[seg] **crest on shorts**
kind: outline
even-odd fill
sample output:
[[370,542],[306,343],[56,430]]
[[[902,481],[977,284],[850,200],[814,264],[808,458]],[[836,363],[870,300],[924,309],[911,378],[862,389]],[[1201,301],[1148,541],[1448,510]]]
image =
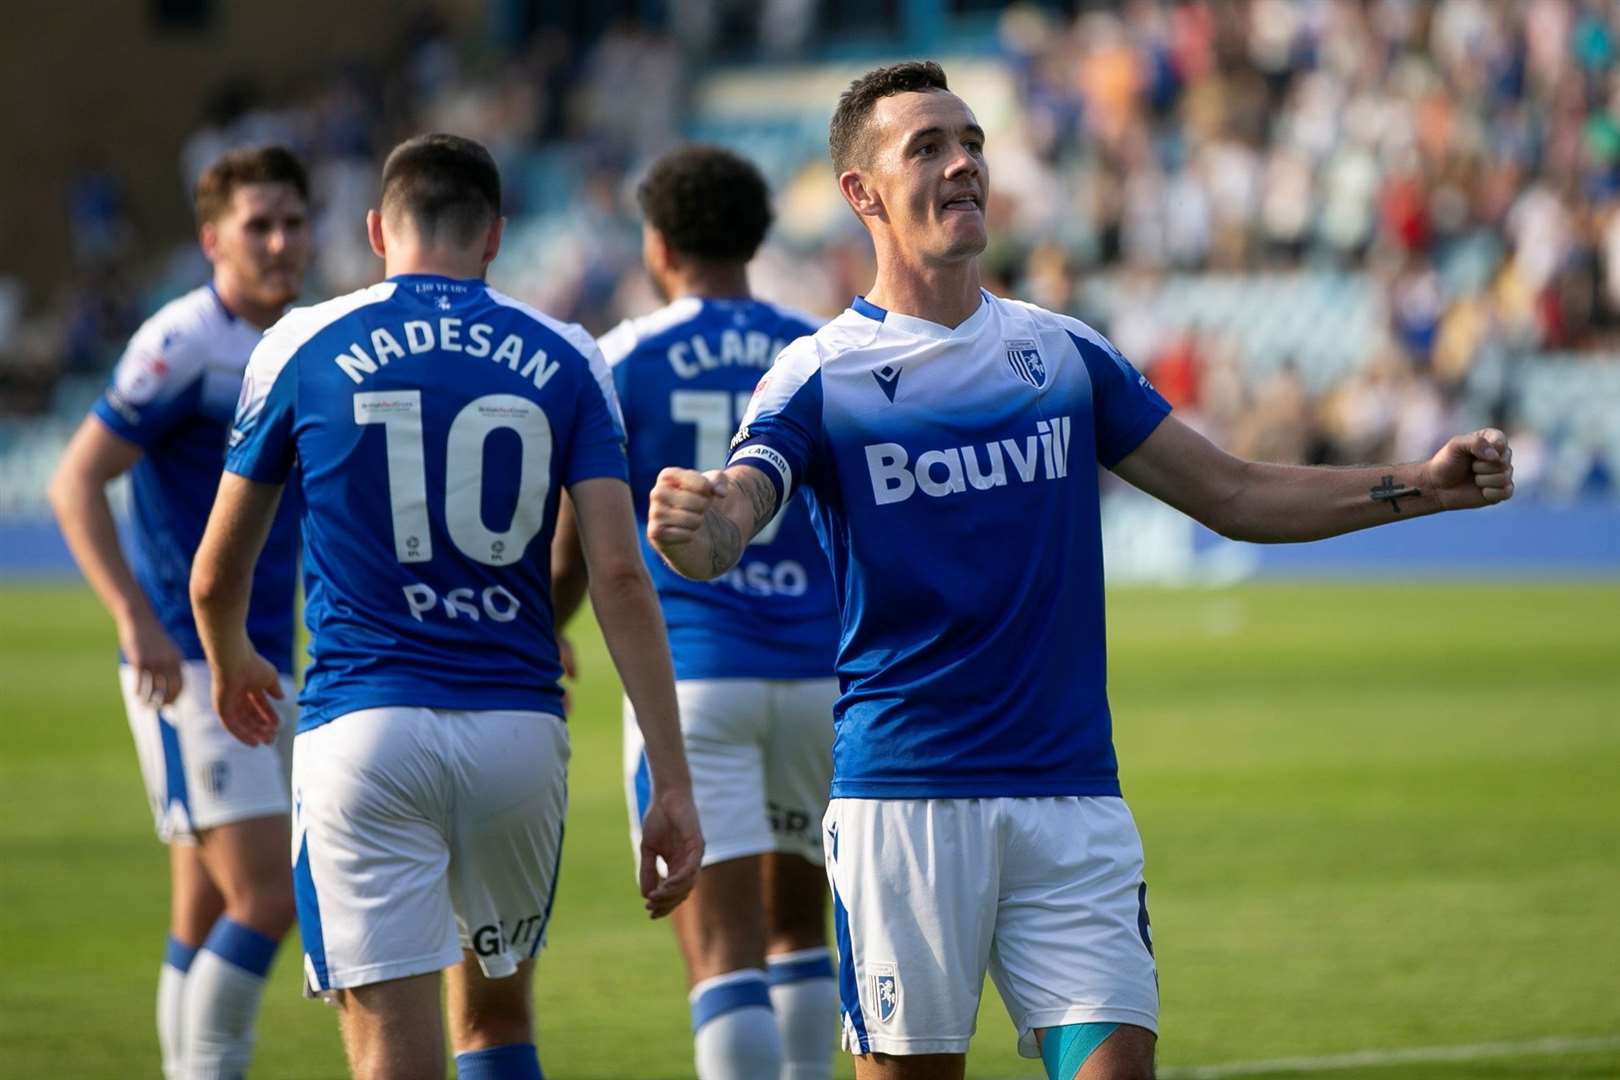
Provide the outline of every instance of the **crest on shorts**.
[[887,1022],[893,1019],[898,1009],[899,987],[898,976],[893,964],[878,964],[871,966],[870,974],[872,999],[876,1009],[876,1015],[879,1022]]
[[225,792],[230,776],[230,770],[227,762],[222,760],[209,763],[203,771],[204,786],[209,793],[216,796],[222,796]]
[[1036,342],[1033,340],[1024,339],[1005,342],[1007,360],[1013,371],[1019,378],[1037,388],[1043,387],[1047,379],[1047,373]]

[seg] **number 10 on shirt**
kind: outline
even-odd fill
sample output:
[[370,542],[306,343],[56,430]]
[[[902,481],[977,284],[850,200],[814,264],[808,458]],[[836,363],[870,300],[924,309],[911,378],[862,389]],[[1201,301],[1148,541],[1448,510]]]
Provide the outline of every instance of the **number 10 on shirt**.
[[[451,421],[445,447],[444,515],[450,539],[460,553],[484,565],[507,565],[521,558],[529,543],[542,528],[549,489],[553,438],[550,423],[542,409],[534,401],[512,394],[491,394],[477,398],[461,409]],[[386,436],[389,490],[396,557],[402,563],[427,562],[433,558],[433,543],[429,523],[421,394],[420,390],[354,393],[354,417],[357,425],[382,424]],[[503,429],[513,431],[521,442],[521,459],[514,515],[508,528],[499,532],[488,528],[482,514],[485,441],[491,433]]]

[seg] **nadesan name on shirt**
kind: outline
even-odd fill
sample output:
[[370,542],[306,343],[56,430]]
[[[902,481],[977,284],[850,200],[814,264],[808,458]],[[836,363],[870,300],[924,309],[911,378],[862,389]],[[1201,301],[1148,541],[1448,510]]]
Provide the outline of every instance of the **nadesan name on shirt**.
[[461,318],[446,316],[435,321],[413,320],[404,322],[398,334],[382,327],[371,330],[368,342],[355,341],[333,358],[333,362],[356,384],[362,384],[366,376],[374,374],[393,359],[436,350],[447,353],[458,352],[475,359],[487,358],[491,363],[504,364],[519,376],[531,379],[535,389],[542,389],[560,369],[559,362],[550,359],[543,348],[526,354],[526,342],[518,334],[508,333],[496,345],[494,327],[479,321],[466,326]]

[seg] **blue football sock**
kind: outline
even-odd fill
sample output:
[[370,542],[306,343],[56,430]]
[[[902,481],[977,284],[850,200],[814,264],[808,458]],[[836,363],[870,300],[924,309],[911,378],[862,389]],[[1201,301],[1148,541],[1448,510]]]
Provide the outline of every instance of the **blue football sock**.
[[458,1080],[543,1080],[536,1046],[531,1042],[502,1045],[455,1055],[455,1061]]

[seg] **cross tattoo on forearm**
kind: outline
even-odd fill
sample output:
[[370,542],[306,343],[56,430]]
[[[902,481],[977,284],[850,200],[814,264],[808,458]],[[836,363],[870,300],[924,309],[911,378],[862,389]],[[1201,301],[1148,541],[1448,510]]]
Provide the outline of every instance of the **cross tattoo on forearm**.
[[1394,475],[1386,475],[1381,478],[1381,484],[1370,489],[1371,498],[1375,501],[1388,501],[1394,513],[1400,513],[1399,499],[1421,496],[1420,489],[1405,486],[1396,487]]

